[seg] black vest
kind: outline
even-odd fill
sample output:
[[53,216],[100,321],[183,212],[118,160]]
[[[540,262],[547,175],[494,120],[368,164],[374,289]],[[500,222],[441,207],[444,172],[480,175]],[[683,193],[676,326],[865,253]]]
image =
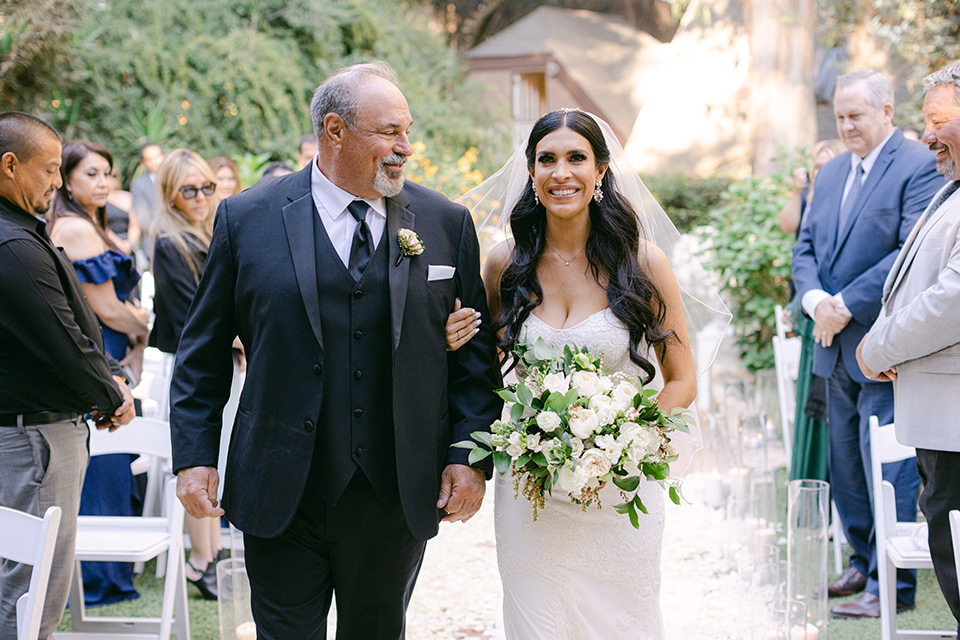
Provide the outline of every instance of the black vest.
[[388,276],[389,256],[387,237],[382,237],[359,282],[355,282],[335,250],[319,217],[315,215],[314,220],[317,262],[317,277],[322,334],[324,349],[323,394],[313,461],[321,495],[330,504],[336,503],[359,467],[383,501],[392,501],[398,498],[398,487],[392,412],[392,375],[393,359],[390,296]]

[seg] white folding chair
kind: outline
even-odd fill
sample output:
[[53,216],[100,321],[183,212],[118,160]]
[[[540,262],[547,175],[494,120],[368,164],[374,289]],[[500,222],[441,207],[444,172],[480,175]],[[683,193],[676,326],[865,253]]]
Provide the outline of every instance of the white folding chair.
[[790,468],[792,452],[795,410],[796,406],[796,387],[799,371],[799,364],[801,352],[801,337],[786,337],[786,326],[783,320],[783,308],[779,305],[775,305],[776,334],[773,338],[773,345],[779,402],[781,430],[788,472]]
[[50,506],[42,518],[5,507],[0,507],[0,531],[4,532],[0,540],[0,558],[32,566],[31,578],[28,590],[17,601],[17,640],[37,640],[40,631],[41,619],[61,516],[61,507]]
[[[143,640],[147,638],[169,640],[171,633],[179,640],[190,640],[186,585],[184,573],[183,532],[184,511],[176,496],[176,479],[171,479],[165,484],[163,517],[80,516],[78,520],[75,573],[71,589],[71,627],[74,633],[57,634],[56,638],[74,638],[84,640],[107,637],[118,640]],[[86,616],[79,561],[109,561],[139,563],[164,555],[168,558],[160,618],[111,618]],[[114,432],[92,431],[90,442],[91,455],[111,453],[132,453],[170,460],[169,430],[165,422],[145,419],[136,420]]]
[[957,633],[949,631],[898,630],[896,624],[896,569],[929,569],[933,567],[929,549],[919,549],[913,541],[913,533],[923,524],[915,522],[901,522],[896,520],[896,497],[893,485],[882,478],[882,464],[895,462],[916,456],[915,449],[901,444],[897,441],[893,424],[879,426],[877,416],[871,416],[869,420],[871,455],[871,474],[873,486],[873,499],[879,581],[879,592],[881,611],[881,640],[914,640],[934,638],[955,638]]

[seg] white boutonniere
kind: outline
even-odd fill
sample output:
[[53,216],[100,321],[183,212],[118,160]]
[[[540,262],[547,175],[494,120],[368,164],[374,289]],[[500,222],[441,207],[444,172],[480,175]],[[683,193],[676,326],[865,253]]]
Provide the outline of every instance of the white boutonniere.
[[401,253],[396,262],[395,266],[399,266],[404,257],[411,256],[417,256],[423,253],[424,249],[423,243],[415,232],[409,229],[401,228],[398,232],[398,243]]

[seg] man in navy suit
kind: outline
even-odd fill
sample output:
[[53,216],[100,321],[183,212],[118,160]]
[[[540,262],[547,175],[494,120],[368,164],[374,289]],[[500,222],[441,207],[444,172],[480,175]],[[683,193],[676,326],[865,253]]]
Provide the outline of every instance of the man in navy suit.
[[[870,503],[870,448],[867,419],[876,414],[881,425],[893,422],[893,393],[891,383],[867,380],[856,362],[856,348],[880,312],[884,281],[911,229],[944,180],[935,172],[935,155],[918,142],[908,141],[892,123],[894,95],[890,81],[873,70],[859,70],[838,78],[834,106],[839,136],[849,150],[824,165],[817,174],[812,201],[793,251],[793,276],[805,312],[815,319],[814,373],[828,379],[829,468],[832,493],[848,540],[854,550],[847,571],[828,588],[831,598],[863,592],[857,600],[836,605],[831,612],[835,618],[880,617],[873,515]],[[915,520],[919,479],[914,458],[885,466],[884,477],[896,487],[898,520]],[[898,612],[914,607],[915,571],[897,571]]]

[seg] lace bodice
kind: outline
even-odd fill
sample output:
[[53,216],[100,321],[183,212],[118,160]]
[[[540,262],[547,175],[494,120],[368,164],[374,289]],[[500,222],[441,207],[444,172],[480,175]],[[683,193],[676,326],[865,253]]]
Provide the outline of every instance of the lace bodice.
[[[634,375],[641,375],[643,371],[630,359],[629,346],[630,335],[627,329],[609,307],[595,313],[576,325],[560,329],[551,326],[532,313],[523,325],[520,335],[520,341],[532,342],[541,337],[550,346],[574,345],[579,347],[586,346],[594,355],[603,355],[603,364],[613,372],[621,371]],[[661,389],[663,385],[661,375],[652,351],[647,356],[657,369],[656,378],[644,387]]]

